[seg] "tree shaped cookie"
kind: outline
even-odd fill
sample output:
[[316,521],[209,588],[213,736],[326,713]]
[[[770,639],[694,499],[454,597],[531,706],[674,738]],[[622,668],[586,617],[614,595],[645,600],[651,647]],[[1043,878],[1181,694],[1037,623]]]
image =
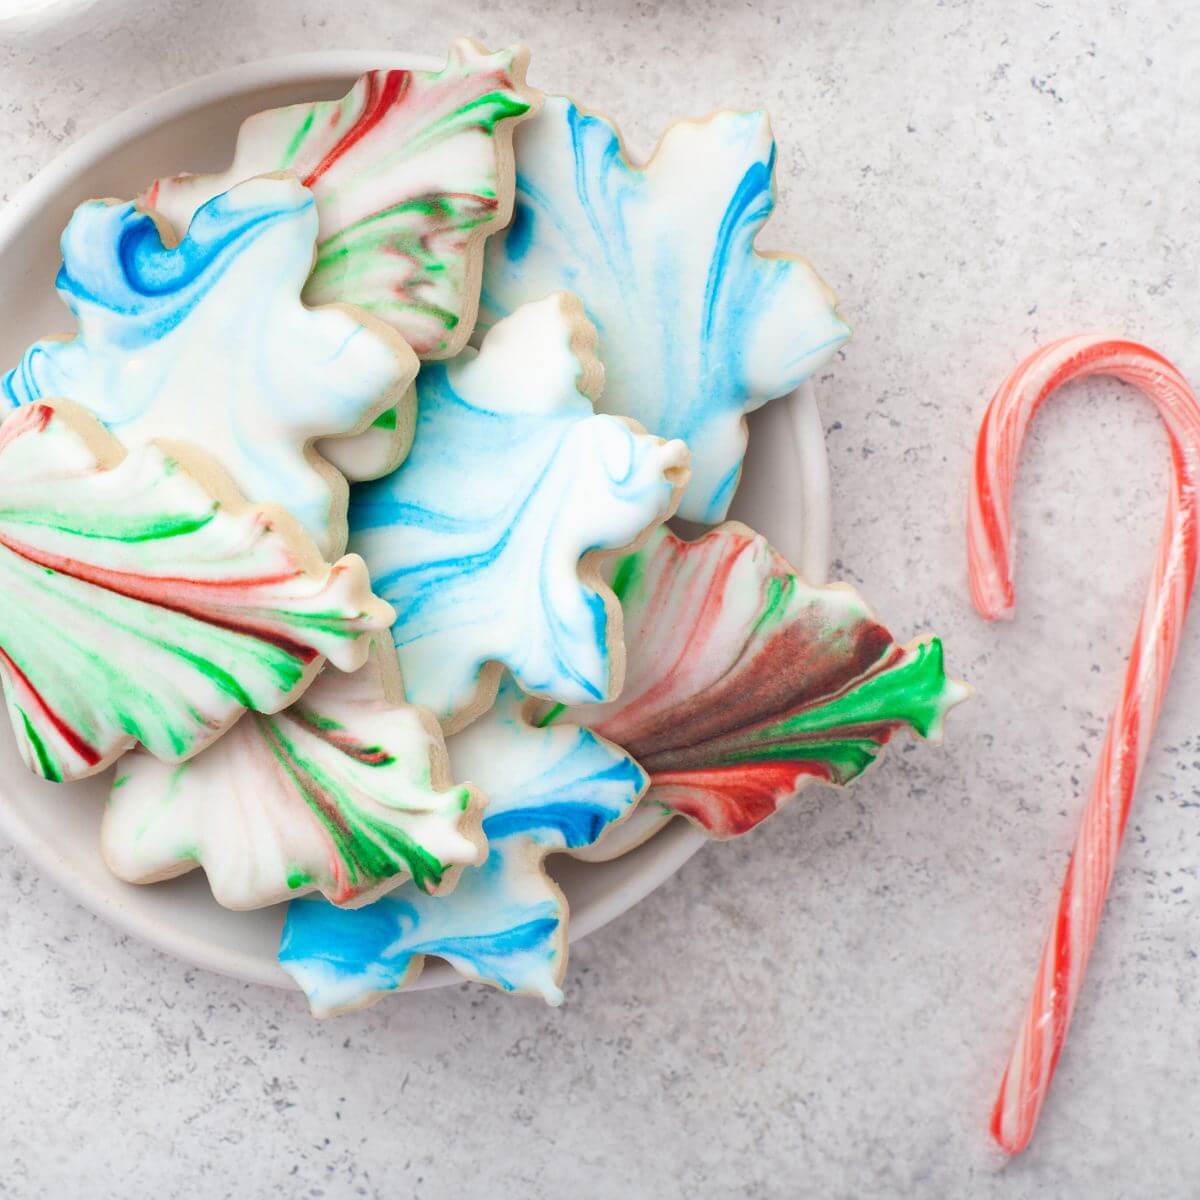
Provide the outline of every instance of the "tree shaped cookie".
[[410,701],[431,707],[449,731],[462,725],[492,700],[503,663],[526,691],[571,703],[607,698],[620,682],[620,609],[599,576],[598,553],[627,546],[670,513],[687,474],[685,446],[646,435],[626,419],[594,414],[592,400],[599,390],[601,370],[592,352],[594,333],[573,298],[560,293],[524,307],[491,330],[479,351],[468,350],[448,363],[426,364],[419,378],[419,426],[407,461],[389,477],[355,489],[350,516],[352,545],[366,559],[374,587],[398,612],[392,631]]
[[360,904],[410,878],[416,890],[431,893],[450,890],[461,866],[481,861],[485,853],[470,785],[452,785],[441,730],[427,713],[404,704],[390,647],[354,674],[324,672],[299,702],[277,714],[248,716],[208,751],[174,767],[142,754],[130,754],[122,762],[105,815],[102,837],[105,858],[118,877],[137,883],[149,883],[179,875],[199,865],[205,869],[215,898],[226,907],[243,909],[269,905],[316,889],[338,905]]
[[[299,299],[312,259],[318,217],[311,194],[291,177],[263,177],[246,182],[201,207],[179,246],[167,247],[153,218],[130,204],[94,200],[78,207],[62,238],[63,263],[56,285],[79,323],[74,339],[37,342],[0,384],[0,392],[12,406],[62,396],[92,411],[128,449],[158,436],[192,442],[213,456],[248,500],[282,504],[302,523],[326,557],[344,549],[346,484],[342,476],[311,447],[316,438],[355,433],[402,399],[417,369],[416,358],[394,331],[373,319],[338,306],[309,309]],[[411,405],[400,422],[411,433]]]
[[0,679],[22,755],[31,769],[51,780],[73,780],[99,771],[137,741],[166,761],[183,761],[219,736],[246,709],[275,712],[298,697],[326,659],[345,671],[360,668],[368,651],[364,632],[386,628],[393,613],[369,592],[362,560],[350,555],[331,567],[323,563],[297,525],[281,510],[247,506],[206,462],[196,466],[181,447],[142,446],[128,455],[92,416],[66,401],[35,403],[8,417],[0,430]]
[[809,587],[760,535],[731,522],[690,544],[659,528],[640,550],[613,565],[613,585],[623,607],[627,668],[620,698],[604,704],[549,711],[543,719],[583,724],[628,750],[651,776],[645,803],[686,815],[714,837],[730,837],[749,831],[812,780],[844,786],[871,765],[897,730],[905,725],[925,739],[940,740],[945,713],[968,695],[968,688],[944,676],[942,645],[935,637],[900,646],[849,586]]
[[[463,348],[476,322],[483,239],[510,219],[513,193],[512,129],[535,105],[537,94],[523,85],[528,53],[520,46],[492,54],[468,39],[453,43],[445,66],[438,71],[378,70],[364,74],[342,100],[300,104],[258,113],[242,124],[232,165],[223,173],[159,179],[141,197],[182,232],[202,203],[247,178],[287,170],[312,190],[321,221],[316,256],[303,297],[311,304],[348,301],[395,327],[421,359],[449,357]],[[397,465],[406,445],[389,417],[364,434],[324,450],[351,479],[373,478]]]
[[304,989],[317,1016],[365,1006],[415,980],[427,955],[441,957],[465,977],[512,992],[543,996],[551,1005],[561,1002],[560,984],[566,965],[566,901],[543,869],[546,854],[588,847],[631,809],[647,783],[644,774],[628,755],[588,731],[563,725],[538,730],[526,723],[522,710],[528,703],[511,681],[504,682],[494,709],[447,743],[454,770],[476,779],[487,797],[483,826],[489,845],[488,859],[481,867],[465,869],[452,895],[431,899],[409,884],[367,907],[348,912],[318,901],[298,901],[290,907],[281,945],[280,963]]
[[683,121],[669,127],[652,159],[644,167],[629,162],[615,126],[560,97],[547,97],[541,112],[517,131],[517,197],[512,223],[486,250],[480,320],[482,326],[559,287],[577,294],[598,331],[608,384],[599,409],[632,417],[653,433],[685,441],[692,455],[692,479],[678,509],[681,517],[707,523],[723,520],[737,485],[746,441],[744,414],[790,391],[830,358],[850,333],[836,311],[833,296],[806,262],[796,257],[756,252],[753,241],[774,208],[775,145],[765,113],[718,112],[702,121]]

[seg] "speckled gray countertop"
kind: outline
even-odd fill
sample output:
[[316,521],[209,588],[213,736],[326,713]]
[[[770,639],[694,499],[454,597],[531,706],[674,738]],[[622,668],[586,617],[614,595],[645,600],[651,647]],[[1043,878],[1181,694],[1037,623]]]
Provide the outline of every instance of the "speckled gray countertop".
[[1200,1065],[1200,620],[1192,622],[1140,792],[1083,1000],[1034,1149],[1002,1167],[984,1138],[985,1116],[1031,977],[1151,562],[1165,490],[1164,440],[1148,405],[1104,384],[1072,389],[1038,421],[1021,471],[1019,619],[992,629],[971,612],[964,583],[964,485],[975,423],[991,390],[1022,353],[1057,334],[1101,326],[1147,338],[1200,381],[1200,287],[1197,282],[1200,12],[1184,1],[887,0],[630,3],[292,3],[281,0],[102,0],[76,24],[0,44],[0,199],[8,196],[73,138],[161,89],[233,63],[305,49],[381,46],[437,53],[457,34],[533,46],[532,82],[570,92],[619,118],[635,148],[646,151],[669,119],[722,105],[769,105],[780,144],[781,208],[768,244],[805,251],[839,293],[857,336],[819,387],[834,472],[836,574],[859,585],[897,632],[941,631],[954,669],[977,685],[979,697],[952,717],[944,751],[906,745],[852,794],[812,790],[785,815],[738,844],[705,849],[648,901],[575,949],[562,1011],[468,987],[409,996],[333,1023],[312,1022],[301,998],[196,971],[117,934],[63,895],[15,849],[0,848],[0,1197],[556,1197],[1189,1197],[1198,1190]]

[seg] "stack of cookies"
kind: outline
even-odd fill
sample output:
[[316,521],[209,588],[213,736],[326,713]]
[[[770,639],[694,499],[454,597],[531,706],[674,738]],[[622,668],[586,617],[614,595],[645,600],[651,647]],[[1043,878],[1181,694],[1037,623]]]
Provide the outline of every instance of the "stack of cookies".
[[[868,768],[900,726],[934,739],[964,687],[947,679],[937,638],[899,645],[849,586],[811,587],[755,532],[724,519],[741,475],[748,412],[795,389],[849,337],[829,291],[805,261],[753,247],[773,208],[775,147],[765,114],[725,111],[670,126],[648,164],[632,164],[611,121],[526,86],[523,48],[492,53],[463,40],[439,71],[374,70],[341,99],[263,112],[244,122],[227,172],[129,182],[136,199],[81,204],[63,234],[58,290],[77,322],[74,335],[35,343],[0,383],[6,417],[0,427],[0,569],[7,587],[0,670],[12,728],[31,771],[67,783],[115,766],[102,837],[104,859],[122,880],[149,885],[201,866],[219,903],[242,910],[291,901],[279,955],[320,1016],[363,1005],[412,982],[428,954],[443,958],[465,977],[559,1003],[566,960],[567,903],[545,867],[549,854],[614,858],[680,814],[718,839],[752,830],[813,779],[842,786]],[[713,528],[683,541],[664,524],[674,516]]]

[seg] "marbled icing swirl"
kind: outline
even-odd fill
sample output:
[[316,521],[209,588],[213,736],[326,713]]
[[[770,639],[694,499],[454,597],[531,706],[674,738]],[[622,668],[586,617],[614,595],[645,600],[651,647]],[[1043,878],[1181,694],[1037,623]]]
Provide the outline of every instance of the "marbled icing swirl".
[[626,682],[619,699],[605,704],[548,711],[542,721],[562,719],[587,726],[630,752],[651,776],[646,801],[686,815],[714,837],[732,837],[752,829],[813,780],[844,786],[874,762],[893,735],[904,725],[925,739],[940,740],[945,713],[969,694],[967,688],[945,676],[941,641],[931,637],[903,647],[876,621],[856,591],[845,585],[808,587],[762,537],[732,522],[690,544],[659,528],[641,550],[613,565],[613,585],[625,611]]
[[595,571],[579,563],[592,552],[623,547],[670,512],[687,464],[686,447],[637,432],[624,419],[594,414],[591,396],[598,388],[600,368],[590,350],[595,337],[573,298],[558,294],[524,307],[491,330],[478,353],[470,349],[448,363],[425,364],[420,375],[418,428],[408,460],[391,476],[355,489],[350,510],[351,545],[367,562],[374,588],[398,611],[393,634],[410,700],[429,707],[450,727],[494,694],[500,664],[510,668],[525,691],[572,703],[602,699],[617,685],[610,645],[620,637],[619,608]]
[[470,335],[478,300],[480,246],[484,235],[508,219],[512,202],[511,130],[530,110],[534,95],[523,87],[527,52],[518,46],[491,54],[469,39],[451,45],[446,65],[438,71],[376,70],[363,75],[343,99],[294,105],[255,114],[241,125],[232,166],[222,173],[159,179],[144,192],[143,202],[184,230],[201,204],[247,178],[275,171],[293,172],[314,195],[320,220],[316,259],[304,294],[308,303],[350,302],[396,327],[421,358],[440,358],[458,353]]
[[318,901],[298,901],[290,907],[280,950],[280,964],[299,982],[318,1016],[361,1007],[413,982],[427,954],[443,958],[465,977],[509,991],[541,996],[553,1005],[562,1002],[560,985],[566,962],[566,902],[543,868],[546,854],[589,846],[629,811],[646,784],[645,775],[629,756],[588,731],[564,726],[536,730],[523,719],[525,699],[509,680],[501,688],[495,709],[447,742],[454,771],[474,778],[487,797],[483,826],[490,852],[482,867],[465,869],[451,895],[431,899],[409,884],[366,907],[349,912]]
[[312,261],[318,218],[311,194],[292,178],[262,177],[242,184],[201,207],[179,246],[166,247],[153,218],[130,204],[91,201],[79,206],[63,234],[58,290],[78,321],[77,337],[34,343],[0,385],[0,395],[12,406],[63,396],[93,412],[129,448],[158,437],[192,442],[212,455],[248,499],[283,505],[304,525],[326,557],[344,550],[345,482],[309,448],[313,439],[356,432],[400,398],[417,371],[416,358],[393,332],[339,307],[307,309],[299,298]]
[[51,780],[73,780],[97,772],[137,741],[168,762],[186,759],[217,737],[246,709],[274,712],[298,697],[326,658],[346,671],[361,667],[367,651],[366,631],[387,628],[393,612],[369,593],[362,560],[350,555],[330,568],[284,513],[247,507],[233,496],[218,495],[176,456],[152,444],[127,454],[89,413],[64,401],[35,403],[8,417],[0,431],[0,678],[22,755],[32,770]]
[[409,879],[423,892],[449,890],[458,874],[450,868],[479,862],[485,856],[469,786],[452,786],[441,731],[428,715],[398,700],[398,679],[386,687],[381,654],[355,673],[324,672],[299,702],[278,714],[247,716],[215,746],[175,767],[139,753],[126,756],[115,779],[101,834],[105,858],[118,877],[137,883],[155,882],[203,866],[217,902],[236,910],[266,906],[315,890],[337,905],[356,905]]
[[793,389],[832,356],[850,334],[836,310],[833,296],[807,263],[795,257],[757,253],[753,242],[774,208],[775,145],[765,113],[722,112],[671,126],[645,167],[628,161],[615,126],[560,97],[547,97],[541,112],[516,131],[517,195],[512,224],[487,245],[480,316],[483,327],[528,301],[560,288],[577,294],[598,331],[609,385],[598,409],[635,418],[652,433],[684,440],[692,454],[692,480],[679,506],[680,517],[707,523],[723,520],[738,482],[746,440],[744,414]]

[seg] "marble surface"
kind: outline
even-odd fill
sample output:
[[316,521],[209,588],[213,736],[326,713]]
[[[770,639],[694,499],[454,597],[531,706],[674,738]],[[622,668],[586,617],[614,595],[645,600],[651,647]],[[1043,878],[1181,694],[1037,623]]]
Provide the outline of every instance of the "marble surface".
[[983,1123],[1031,977],[1151,561],[1163,499],[1164,441],[1148,405],[1109,385],[1074,387],[1037,422],[1019,486],[1019,614],[1014,624],[987,628],[970,610],[964,582],[963,507],[973,427],[992,388],[1025,350],[1061,333],[1101,326],[1148,338],[1200,381],[1200,305],[1195,272],[1196,182],[1187,157],[1200,142],[1200,13],[1182,1],[849,0],[841,4],[670,2],[291,3],[280,0],[98,0],[76,23],[0,38],[0,200],[84,131],[170,85],[236,62],[298,50],[376,45],[438,53],[455,34],[532,43],[534,83],[568,91],[618,117],[643,151],[671,116],[766,101],[780,140],[781,209],[768,244],[806,251],[837,290],[857,335],[820,387],[834,471],[837,574],[860,585],[895,631],[944,633],[951,665],[980,691],[952,720],[945,750],[905,745],[850,795],[812,790],[784,816],[736,845],[707,848],[658,894],[575,950],[560,1012],[468,987],[407,997],[332,1023],[313,1023],[299,996],[241,985],[185,966],[120,936],[65,897],[12,848],[0,847],[1,1196],[517,1197],[1182,1197],[1196,1194],[1200,1060],[1200,620],[1192,621],[1141,790],[1074,1030],[1034,1148],[1005,1166],[989,1150]]

